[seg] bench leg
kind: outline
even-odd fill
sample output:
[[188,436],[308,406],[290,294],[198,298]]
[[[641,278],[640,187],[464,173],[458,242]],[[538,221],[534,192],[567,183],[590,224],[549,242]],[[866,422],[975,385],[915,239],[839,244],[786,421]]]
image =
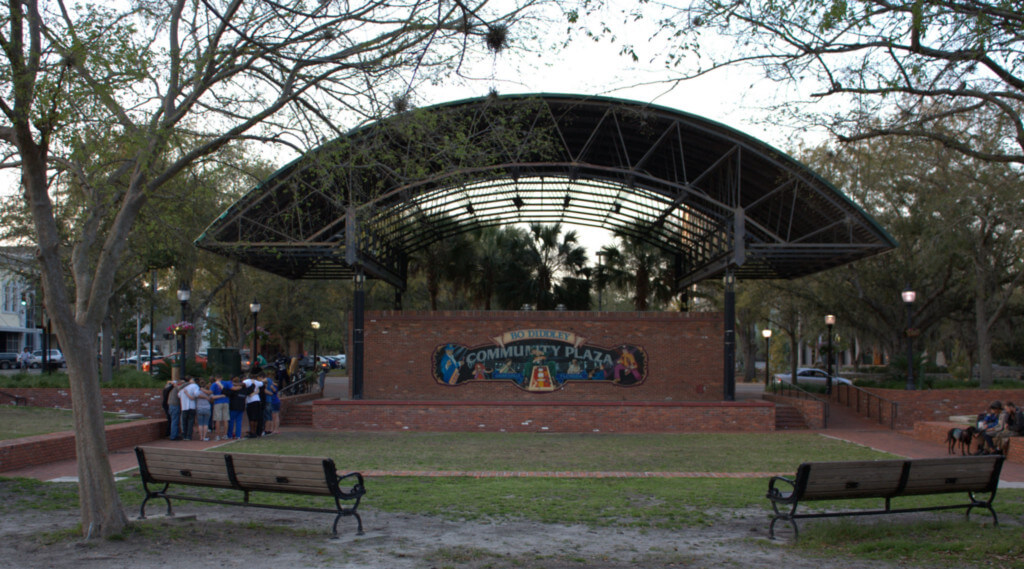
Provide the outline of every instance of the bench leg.
[[769,539],[774,540],[775,536],[774,528],[776,523],[780,520],[787,522],[793,527],[794,537],[795,541],[798,537],[798,527],[795,521],[794,516],[799,503],[793,503],[788,512],[780,511],[779,504],[773,500],[771,503],[774,514],[769,526]]
[[144,488],[146,495],[140,507],[140,514],[139,519],[146,519],[145,512],[146,503],[152,498],[157,497],[163,498],[167,505],[167,517],[173,517],[173,513],[171,503],[165,494],[170,484],[165,484],[163,489],[158,492],[153,492],[149,490],[144,483]]
[[364,535],[363,525],[361,520],[361,516],[355,511],[348,510],[346,511],[340,511],[336,516],[332,529],[332,538],[338,538],[338,532],[337,528],[340,520],[343,516],[353,516],[356,518],[358,526],[357,535]]
[[974,507],[983,507],[987,509],[992,517],[994,526],[998,528],[998,518],[996,513],[990,504],[983,503],[979,504],[968,506],[965,514],[965,519],[969,521],[970,514]]
[[791,525],[793,529],[793,537],[795,542],[799,537],[799,532],[797,524],[794,519],[790,518],[777,517],[773,517],[770,523],[769,530],[769,539],[774,540],[775,538],[775,532],[774,530],[776,522],[782,520],[787,523]]

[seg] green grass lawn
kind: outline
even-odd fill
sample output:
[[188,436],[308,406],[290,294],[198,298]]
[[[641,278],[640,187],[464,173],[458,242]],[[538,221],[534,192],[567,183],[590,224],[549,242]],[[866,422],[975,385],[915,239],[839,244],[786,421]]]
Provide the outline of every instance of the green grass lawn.
[[[363,470],[677,471],[688,472],[794,472],[801,461],[888,458],[886,454],[811,433],[762,434],[624,435],[413,433],[288,433],[226,445],[217,451],[331,456],[342,471]],[[450,476],[446,477],[369,477],[362,510],[416,514],[478,522],[520,520],[608,529],[618,527],[655,528],[685,532],[689,528],[733,523],[739,518],[756,518],[767,526],[771,507],[765,498],[767,475],[753,478],[479,478]],[[914,516],[901,515],[832,520],[803,520],[800,541],[783,545],[809,557],[862,559],[867,567],[875,560],[908,561],[919,567],[979,567],[1024,568],[1024,544],[1021,540],[1024,490],[1001,490],[994,503],[1002,524],[995,529],[985,512],[977,512],[965,523],[961,510]],[[77,486],[0,478],[0,516],[21,511],[74,509]],[[252,501],[324,507],[324,498],[255,493]],[[136,509],[143,498],[137,477],[117,483],[125,508]],[[893,507],[928,506],[963,500],[965,495],[908,497]],[[810,509],[852,509],[881,508],[881,499],[816,503]],[[209,497],[238,497],[214,489],[180,488]],[[190,502],[189,508],[219,507]]]
[[[71,411],[50,408],[30,407],[0,406],[0,440],[4,440],[70,430],[74,430],[74,424]],[[106,424],[123,423],[124,419],[113,413],[105,413]]]
[[809,460],[846,460],[892,458],[888,454],[811,433],[772,434],[650,434],[462,433],[341,433],[299,432],[282,434],[257,440],[244,440],[225,447],[237,452],[326,456],[333,458],[340,470],[453,470],[689,472],[794,472],[800,463]]

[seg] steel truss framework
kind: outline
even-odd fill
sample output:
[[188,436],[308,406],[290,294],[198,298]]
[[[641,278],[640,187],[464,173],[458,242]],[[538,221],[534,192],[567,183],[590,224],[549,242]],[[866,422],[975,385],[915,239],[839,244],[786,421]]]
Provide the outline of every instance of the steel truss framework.
[[562,223],[603,228],[640,238],[675,256],[680,288],[730,269],[738,279],[797,278],[894,248],[892,238],[841,192],[793,159],[762,142],[717,123],[679,111],[619,99],[543,94],[539,95],[490,97],[449,103],[399,114],[355,130],[310,152],[278,171],[225,211],[196,242],[198,246],[288,278],[327,279],[350,277],[358,273],[385,280],[404,291],[407,259],[410,253],[451,236],[479,228],[522,222]]

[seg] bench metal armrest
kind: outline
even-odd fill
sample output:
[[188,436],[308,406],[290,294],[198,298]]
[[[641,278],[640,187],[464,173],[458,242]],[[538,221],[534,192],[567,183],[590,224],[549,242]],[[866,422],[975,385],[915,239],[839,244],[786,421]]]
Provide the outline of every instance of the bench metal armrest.
[[[794,480],[790,478],[782,476],[774,476],[769,481],[769,488],[766,497],[773,502],[790,502],[795,494],[796,484]],[[789,488],[781,488],[777,487],[777,483],[785,483]]]
[[[337,476],[338,491],[339,491],[343,499],[350,499],[357,498],[365,494],[364,480],[362,474],[358,472],[353,472],[346,474]],[[356,482],[349,491],[342,490],[341,485],[342,481],[349,478],[355,478]]]

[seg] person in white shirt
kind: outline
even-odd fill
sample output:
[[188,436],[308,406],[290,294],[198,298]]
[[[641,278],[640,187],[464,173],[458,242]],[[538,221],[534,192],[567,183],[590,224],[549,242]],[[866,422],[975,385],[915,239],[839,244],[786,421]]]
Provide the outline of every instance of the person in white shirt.
[[243,384],[247,387],[252,386],[254,391],[246,397],[246,413],[249,425],[248,438],[255,438],[260,435],[258,423],[262,414],[262,410],[259,391],[263,384],[261,374],[257,372],[256,377],[244,379]]
[[192,436],[196,417],[196,399],[199,397],[200,389],[194,378],[189,378],[187,383],[179,392],[179,399],[181,403],[182,429],[184,440],[192,440]]

